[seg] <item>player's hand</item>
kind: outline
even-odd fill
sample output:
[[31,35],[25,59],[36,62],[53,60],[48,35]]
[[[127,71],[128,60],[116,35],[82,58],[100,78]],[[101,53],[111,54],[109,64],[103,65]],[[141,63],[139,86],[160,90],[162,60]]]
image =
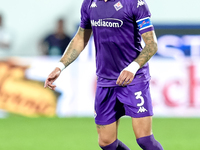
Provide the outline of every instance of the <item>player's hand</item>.
[[60,69],[56,67],[49,75],[45,82],[45,83],[44,87],[47,88],[47,87],[53,90],[55,90],[56,86],[57,85],[53,85],[53,83],[59,76],[61,72],[61,70]]
[[125,70],[123,70],[120,74],[116,82],[117,85],[122,86],[126,86],[130,84],[134,78],[134,74],[132,72]]

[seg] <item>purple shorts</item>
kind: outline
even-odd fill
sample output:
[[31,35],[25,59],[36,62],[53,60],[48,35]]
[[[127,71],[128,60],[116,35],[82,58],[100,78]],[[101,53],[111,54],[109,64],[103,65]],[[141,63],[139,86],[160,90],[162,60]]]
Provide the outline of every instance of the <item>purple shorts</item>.
[[148,116],[152,116],[153,114],[152,102],[150,94],[149,86],[149,82],[144,82],[133,85],[131,85],[124,87],[119,86],[113,87],[101,87],[97,86],[95,101],[95,123],[101,125],[105,125],[110,124],[116,121],[121,117],[125,115],[135,118],[145,117]]

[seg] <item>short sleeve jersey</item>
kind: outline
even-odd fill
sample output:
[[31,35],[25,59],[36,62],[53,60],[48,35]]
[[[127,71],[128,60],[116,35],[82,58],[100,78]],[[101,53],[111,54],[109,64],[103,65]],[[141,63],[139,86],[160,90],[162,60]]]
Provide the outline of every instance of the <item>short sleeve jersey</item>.
[[[121,71],[131,63],[139,55],[142,50],[141,41],[141,35],[146,32],[153,30],[153,26],[150,20],[151,15],[147,3],[143,0],[109,0],[106,2],[103,0],[84,0],[82,5],[81,12],[81,20],[80,27],[87,29],[92,29],[93,33],[96,51],[96,73],[98,77],[97,86],[101,86],[105,87],[116,86],[116,81]],[[149,68],[148,62],[143,67],[138,70],[131,84],[147,81],[150,79]]]

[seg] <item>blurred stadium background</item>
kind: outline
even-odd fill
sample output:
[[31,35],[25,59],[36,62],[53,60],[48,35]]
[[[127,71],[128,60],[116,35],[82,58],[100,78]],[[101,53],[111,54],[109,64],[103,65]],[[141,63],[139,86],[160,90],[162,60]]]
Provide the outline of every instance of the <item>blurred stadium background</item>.
[[[97,143],[97,135],[93,118],[93,106],[96,82],[95,69],[94,46],[92,38],[84,51],[76,61],[68,68],[64,70],[60,77],[56,82],[57,88],[56,92],[43,88],[43,84],[46,78],[53,68],[60,57],[56,56],[42,56],[39,47],[39,41],[54,30],[55,24],[58,18],[64,18],[66,21],[65,29],[72,38],[75,33],[80,22],[80,9],[82,0],[20,0],[16,1],[10,0],[0,0],[0,13],[3,17],[3,24],[4,30],[8,35],[11,46],[9,49],[0,49],[0,150],[51,150],[55,149],[64,150],[76,150],[80,149],[85,150],[92,150],[99,149]],[[196,0],[151,0],[146,0],[152,13],[152,21],[154,25],[158,40],[158,53],[150,60],[150,69],[152,77],[151,84],[151,89],[155,114],[153,122],[153,129],[154,133],[166,150],[200,150],[200,129],[199,131],[200,117],[200,20],[199,16],[200,12],[199,8],[200,2]],[[120,139],[132,149],[137,150],[141,149],[137,145],[131,127],[130,119],[125,117],[120,123],[119,134]]]

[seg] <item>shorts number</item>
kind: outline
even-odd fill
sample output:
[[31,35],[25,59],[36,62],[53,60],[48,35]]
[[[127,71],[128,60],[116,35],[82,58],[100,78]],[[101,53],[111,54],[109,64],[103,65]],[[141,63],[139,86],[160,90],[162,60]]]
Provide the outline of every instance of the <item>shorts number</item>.
[[142,92],[140,90],[139,92],[135,92],[136,98],[136,99],[140,99],[141,101],[141,103],[138,103],[137,106],[140,107],[144,105],[144,98],[140,95],[142,95]]

